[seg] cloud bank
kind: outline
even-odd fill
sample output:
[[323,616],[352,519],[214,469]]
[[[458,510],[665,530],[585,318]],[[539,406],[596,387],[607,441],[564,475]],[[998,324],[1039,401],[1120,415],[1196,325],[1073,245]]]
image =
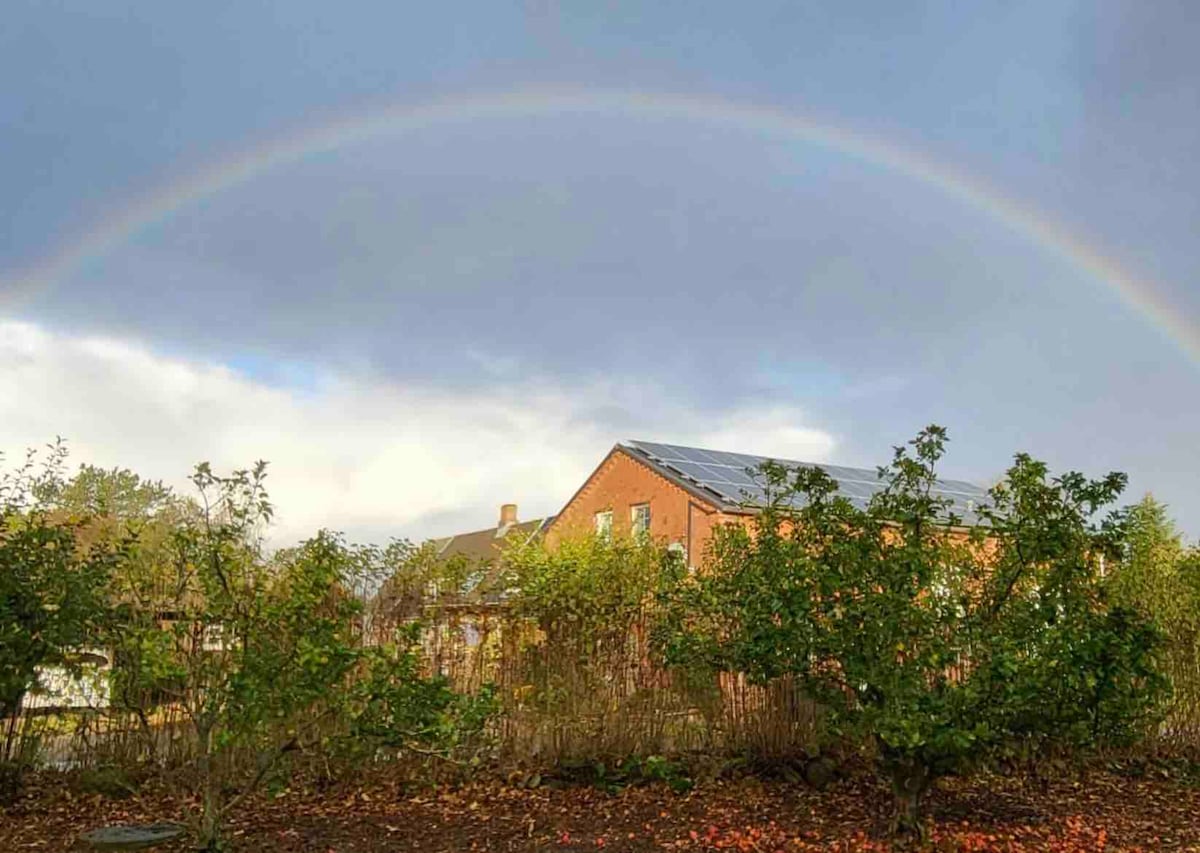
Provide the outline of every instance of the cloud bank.
[[482,387],[449,389],[397,383],[369,376],[316,372],[301,382],[268,381],[224,365],[164,355],[136,342],[102,337],[78,337],[22,322],[0,321],[0,447],[12,461],[26,448],[64,435],[75,462],[126,467],[184,490],[192,464],[205,459],[221,469],[245,466],[259,458],[270,461],[269,486],[278,511],[273,539],[282,545],[324,527],[346,531],[351,537],[381,541],[391,536],[422,537],[490,525],[498,503],[517,500],[524,516],[557,511],[616,440],[633,437],[690,443],[824,462],[837,444],[829,433],[805,426],[801,413],[787,406],[753,405],[720,412],[702,411],[667,397],[662,389],[606,379],[566,386],[535,377],[495,380]]

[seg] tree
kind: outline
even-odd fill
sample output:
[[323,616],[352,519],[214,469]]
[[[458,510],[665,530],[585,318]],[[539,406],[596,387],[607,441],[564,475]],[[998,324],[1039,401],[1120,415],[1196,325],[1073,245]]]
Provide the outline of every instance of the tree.
[[122,551],[117,547],[84,546],[77,535],[87,518],[61,514],[48,498],[57,483],[66,448],[60,442],[54,445],[41,471],[36,470],[35,456],[30,453],[23,466],[0,477],[0,722],[4,727],[0,744],[0,793],[11,793],[18,782],[25,762],[20,756],[20,709],[23,698],[38,686],[38,673],[54,665],[76,673],[75,656],[97,639],[105,611],[103,590]]
[[[392,641],[365,649],[360,676],[353,685],[344,754],[360,757],[399,757],[407,754],[428,755],[456,763],[455,754],[480,741],[491,719],[499,709],[494,685],[484,684],[476,694],[457,693],[448,677],[428,674],[420,650],[420,623],[410,622],[395,629]],[[478,756],[470,755],[470,767]]]
[[374,567],[370,572],[372,585],[379,588],[370,603],[371,618],[389,629],[422,616],[429,609],[437,609],[439,604],[457,601],[467,581],[473,574],[486,575],[486,565],[472,561],[461,555],[444,558],[440,557],[438,544],[431,540],[418,545],[404,539],[393,539],[386,547],[365,549],[363,554],[367,563]]
[[682,713],[688,709],[679,696],[664,689],[662,674],[653,664],[648,633],[661,583],[683,571],[679,555],[647,537],[593,536],[567,539],[548,549],[542,541],[513,546],[504,552],[497,581],[511,593],[509,611],[516,618],[505,624],[506,674],[513,682],[511,714],[528,722],[551,745],[553,759],[570,762],[601,756],[624,759],[666,740],[661,728],[648,729],[643,721],[664,711],[664,700],[677,702]]
[[1106,603],[1100,577],[1101,556],[1114,554],[1122,533],[1119,515],[1095,519],[1120,493],[1125,477],[1115,474],[1094,482],[1074,473],[1051,479],[1045,465],[1021,454],[980,512],[984,523],[968,531],[935,489],[935,469],[947,443],[944,429],[931,425],[878,470],[884,487],[861,509],[839,495],[837,483],[818,467],[792,470],[770,462],[760,470],[768,498],[750,526],[725,526],[714,539],[706,569],[674,589],[664,635],[668,662],[703,662],[715,669],[742,671],[760,683],[787,674],[827,707],[832,731],[871,745],[895,796],[894,833],[921,835],[920,803],[932,782],[1023,739],[1064,740],[1079,745],[1136,731],[1138,718],[1152,711],[1163,681],[1150,664],[1156,633],[1136,611]]
[[266,555],[261,539],[273,511],[265,488],[266,463],[220,477],[206,463],[197,466],[192,479],[199,495],[193,510],[173,518],[168,550],[170,583],[163,583],[164,566],[154,568],[154,596],[126,596],[110,621],[108,637],[115,648],[122,696],[157,696],[184,712],[196,754],[185,778],[201,802],[195,824],[204,850],[223,850],[222,828],[231,809],[282,769],[286,755],[323,748],[347,735],[366,746],[355,754],[372,756],[378,746],[397,750],[419,744],[442,747],[481,728],[491,706],[490,694],[473,703],[454,692],[444,680],[423,675],[411,633],[400,635],[398,643],[367,647],[361,625],[363,581],[379,575],[383,558],[377,549],[346,544],[340,536],[323,530],[297,546]]
[[1164,725],[1166,736],[1194,736],[1200,729],[1200,550],[1187,549],[1165,506],[1147,494],[1141,501],[1130,508],[1127,520],[1128,533],[1122,558],[1111,567],[1108,581],[1114,600],[1142,610],[1154,618],[1165,638],[1161,654],[1164,670],[1172,681],[1173,697]]
[[147,520],[178,499],[169,487],[158,481],[146,480],[130,470],[121,468],[105,469],[83,463],[69,480],[58,480],[42,488],[43,500],[51,501],[60,508],[89,515],[127,521]]
[[517,591],[511,600],[515,613],[535,621],[551,642],[572,642],[583,659],[598,654],[605,645],[625,646],[665,580],[680,577],[682,566],[678,554],[646,538],[590,536],[562,541],[553,549],[547,549],[540,541],[512,547],[504,553],[498,583]]
[[[264,485],[266,465],[259,462],[254,468],[219,477],[204,463],[192,475],[199,497],[199,512],[180,521],[173,531],[171,546],[175,579],[171,601],[156,598],[153,613],[130,605],[112,632],[132,692],[159,694],[182,709],[191,727],[197,753],[192,778],[200,798],[199,836],[206,849],[221,849],[223,822],[230,809],[264,780],[286,753],[309,746],[336,711],[341,693],[338,689],[360,659],[354,620],[359,604],[343,587],[348,553],[338,537],[322,532],[275,561],[265,558],[260,537],[273,512]],[[249,753],[251,762],[237,760]]]
[[1123,600],[1138,603],[1167,621],[1173,621],[1188,609],[1188,602],[1179,598],[1180,591],[1178,565],[1184,554],[1183,539],[1168,515],[1166,506],[1148,494],[1128,510],[1124,554],[1111,573],[1110,587]]

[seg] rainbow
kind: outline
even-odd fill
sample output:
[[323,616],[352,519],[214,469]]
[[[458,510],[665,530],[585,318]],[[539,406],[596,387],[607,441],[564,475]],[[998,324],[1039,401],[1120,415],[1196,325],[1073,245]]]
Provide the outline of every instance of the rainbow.
[[140,199],[35,266],[0,281],[0,306],[51,287],[87,263],[123,244],[145,228],[169,218],[176,210],[279,167],[381,136],[412,133],[446,124],[555,115],[627,115],[697,122],[793,140],[826,149],[912,179],[985,214],[1116,293],[1120,300],[1169,337],[1195,365],[1200,366],[1200,326],[1170,305],[1157,287],[1125,268],[1043,214],[1004,195],[982,181],[935,162],[919,154],[838,126],[766,106],[740,104],[724,100],[633,91],[522,90],[498,94],[450,99],[419,106],[393,105],[347,116],[274,140],[213,164]]

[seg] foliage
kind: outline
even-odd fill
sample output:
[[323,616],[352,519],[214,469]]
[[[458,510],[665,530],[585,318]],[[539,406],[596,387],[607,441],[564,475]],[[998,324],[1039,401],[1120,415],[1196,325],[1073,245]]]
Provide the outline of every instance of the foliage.
[[[113,657],[111,719],[134,719],[155,766],[136,768],[103,751],[85,786],[121,795],[160,767],[162,743],[187,760],[178,776],[193,790],[202,842],[218,848],[237,807],[260,786],[285,786],[299,754],[349,759],[354,768],[395,758],[473,766],[500,731],[507,740],[532,719],[527,756],[563,758],[555,773],[613,791],[653,780],[682,791],[692,784],[683,767],[667,757],[677,730],[730,733],[727,685],[716,672],[742,673],[771,689],[738,694],[741,710],[786,707],[800,690],[824,703],[831,732],[871,745],[895,789],[898,828],[916,828],[920,800],[933,779],[998,756],[1132,741],[1157,725],[1166,672],[1176,687],[1166,731],[1180,732],[1200,706],[1200,554],[1183,546],[1161,506],[1148,499],[1126,513],[1106,513],[1125,483],[1118,474],[1093,482],[1073,473],[1053,479],[1044,465],[1021,455],[980,512],[986,524],[966,531],[930,489],[946,436],[930,427],[881,471],[889,486],[864,509],[840,500],[824,473],[765,466],[769,503],[750,525],[719,530],[704,573],[687,577],[678,555],[647,539],[593,538],[563,542],[554,549],[515,541],[495,567],[439,558],[434,544],[353,545],[324,530],[298,546],[268,553],[262,539],[273,512],[264,487],[265,464],[223,478],[203,464],[194,471],[195,499],[123,470],[82,466],[68,479],[61,443],[39,469],[34,458],[0,480],[0,719],[6,718],[5,759],[24,754],[14,710],[44,666],[73,664],[80,650],[104,647]],[[502,655],[500,684],[466,696],[429,669],[429,619],[470,601],[507,601],[504,618],[462,610],[495,641],[478,645],[475,658]],[[646,632],[655,625],[670,669],[659,666]],[[186,719],[186,737],[163,721]]]
[[353,750],[401,754],[407,751],[423,752],[432,749],[447,757],[479,739],[498,709],[494,687],[486,685],[475,696],[456,693],[446,677],[425,675],[419,644],[420,624],[410,623],[397,631],[396,642],[366,649],[364,654],[363,675],[354,685],[355,707],[347,739]]
[[98,517],[106,517],[126,521],[148,519],[177,500],[171,489],[160,482],[145,480],[130,470],[121,468],[103,469],[93,465],[82,464],[70,479],[55,478],[45,482],[40,490],[42,500],[72,512]]
[[550,549],[536,543],[507,550],[502,559],[502,583],[517,591],[509,600],[511,614],[529,628],[509,632],[520,644],[509,651],[509,714],[529,735],[528,752],[557,761],[629,755],[662,751],[665,714],[686,709],[678,694],[662,681],[662,672],[651,664],[647,630],[653,620],[657,591],[664,580],[680,573],[679,556],[647,538],[593,537],[563,540]]
[[614,794],[631,785],[661,783],[677,793],[683,793],[692,789],[694,783],[683,763],[661,755],[629,756],[621,760],[609,763],[602,760],[575,760],[562,762],[558,769],[558,776],[567,781],[586,784]]
[[[219,477],[206,465],[199,465],[192,479],[198,491],[200,511],[174,527],[170,548],[175,579],[171,600],[156,599],[153,612],[127,606],[111,632],[129,695],[158,695],[182,708],[193,731],[198,755],[192,772],[201,796],[199,826],[202,842],[215,850],[221,843],[221,823],[231,804],[262,781],[286,752],[305,747],[336,708],[340,692],[334,689],[358,662],[353,619],[359,604],[342,590],[346,553],[339,539],[323,532],[272,562],[263,557],[259,535],[272,513],[264,486],[266,466],[263,462],[250,469]],[[241,750],[255,756],[251,771],[236,762]],[[242,792],[231,799],[225,793],[240,780]]]
[[103,624],[103,639],[113,663],[109,676],[109,705],[104,711],[111,720],[130,714],[137,720],[135,752],[145,752],[157,763],[171,758],[160,753],[164,745],[173,748],[177,740],[156,737],[151,716],[174,707],[161,689],[168,673],[159,672],[147,680],[146,667],[161,666],[168,659],[173,637],[161,627],[186,604],[193,605],[203,601],[190,587],[178,559],[178,532],[199,523],[201,509],[195,501],[178,495],[160,482],[146,480],[124,468],[103,469],[82,464],[70,479],[61,479],[43,491],[59,510],[86,520],[76,532],[79,542],[123,548],[121,559],[114,563],[104,591],[107,610]]
[[428,541],[419,545],[403,539],[394,539],[384,548],[364,547],[360,554],[366,565],[372,566],[371,576],[378,591],[372,602],[372,618],[388,626],[421,617],[432,606],[453,602],[467,585],[469,579],[482,568],[461,556],[442,559],[436,542]]
[[121,552],[116,548],[82,546],[75,537],[84,520],[58,512],[47,499],[58,479],[65,448],[54,444],[43,468],[36,471],[34,454],[28,456],[23,466],[0,477],[0,722],[3,726],[0,759],[0,793],[12,793],[28,756],[19,731],[19,709],[26,694],[38,688],[38,673],[51,665],[78,673],[77,653],[95,642],[103,615],[103,589]]
[[1094,482],[1074,473],[1051,479],[1045,465],[1021,454],[980,512],[985,524],[964,531],[950,504],[932,490],[947,438],[939,427],[928,427],[878,472],[885,485],[862,509],[837,494],[837,484],[818,467],[790,470],[770,462],[761,469],[769,499],[750,527],[729,526],[716,535],[707,572],[679,584],[663,639],[668,658],[743,672],[760,681],[788,674],[828,707],[836,731],[874,743],[882,769],[892,781],[898,832],[920,833],[920,799],[933,780],[1023,740],[1085,745],[1134,733],[1153,710],[1163,683],[1151,662],[1158,635],[1136,611],[1106,603],[1098,569],[1103,554],[1113,555],[1122,535],[1119,513],[1093,519],[1120,494],[1125,477],[1115,474]]
[[340,536],[323,531],[297,546],[266,556],[260,537],[273,512],[265,488],[266,465],[260,464],[222,477],[201,464],[192,477],[199,497],[191,510],[172,516],[166,548],[155,545],[142,578],[155,590],[152,595],[131,594],[122,600],[109,627],[108,640],[116,651],[118,694],[181,708],[191,727],[197,755],[185,770],[201,801],[197,822],[201,842],[211,850],[222,846],[222,828],[229,810],[263,783],[276,781],[286,757],[300,751],[325,749],[340,732],[377,747],[416,743],[443,746],[484,725],[488,698],[467,702],[441,680],[424,677],[409,633],[401,646],[368,647],[363,640],[362,599],[381,566],[377,549],[346,544]]
[[1200,549],[1187,549],[1163,505],[1149,495],[1130,508],[1127,519],[1127,538],[1122,558],[1112,566],[1107,581],[1114,600],[1152,615],[1166,638],[1161,653],[1163,669],[1171,678],[1174,695],[1164,726],[1164,736],[1170,740],[1189,739],[1193,741],[1200,735]]
[[627,637],[630,627],[655,601],[655,595],[662,585],[680,576],[683,567],[679,555],[646,538],[590,537],[564,540],[551,550],[535,543],[508,550],[503,558],[505,584],[520,591],[512,600],[515,612],[533,619],[550,636],[563,639],[574,638],[589,652],[605,641]]

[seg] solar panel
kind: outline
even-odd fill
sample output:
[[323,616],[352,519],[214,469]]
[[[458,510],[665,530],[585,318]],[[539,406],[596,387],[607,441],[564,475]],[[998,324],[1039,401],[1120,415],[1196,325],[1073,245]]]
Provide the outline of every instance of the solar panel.
[[740,504],[755,505],[763,505],[766,501],[766,493],[761,487],[751,486],[740,488],[737,492],[736,502]]
[[[675,475],[721,496],[729,503],[755,505],[766,501],[762,480],[753,473],[770,457],[758,456],[650,442],[629,441],[624,444]],[[879,479],[877,470],[780,459],[775,460],[788,467],[819,467],[838,482],[838,494],[860,509],[866,507],[871,497],[887,485]],[[973,508],[987,502],[988,497],[986,491],[972,484],[957,480],[939,480],[932,491],[935,496],[951,499],[951,510],[969,524],[979,520]],[[804,496],[794,496],[793,505],[801,505]]]
[[843,480],[839,480],[839,493],[846,497],[855,498],[869,498],[879,489],[863,483]]
[[716,451],[708,450],[707,453],[717,459],[721,464],[743,469],[746,465],[746,458],[738,454],[721,451]]
[[712,479],[708,472],[701,465],[690,462],[671,461],[667,463],[669,467],[677,471],[686,477],[700,483],[705,483]]
[[698,449],[688,448],[672,447],[667,458],[672,461],[683,461],[692,464],[699,464],[714,463],[716,460]]
[[726,483],[715,483],[711,486],[718,491],[730,501],[736,503],[741,503],[747,499],[747,496],[755,494],[758,490],[753,486],[738,485]]
[[646,453],[650,455],[663,459],[679,458],[678,455],[673,453],[674,448],[667,446],[645,442],[639,442],[635,444]]
[[726,478],[729,482],[745,486],[754,485],[757,481],[752,475],[741,468],[735,468],[731,466],[725,469],[726,473]]
[[698,466],[708,474],[708,479],[717,482],[737,482],[732,479],[735,472],[733,468],[729,466],[707,464],[703,464]]

